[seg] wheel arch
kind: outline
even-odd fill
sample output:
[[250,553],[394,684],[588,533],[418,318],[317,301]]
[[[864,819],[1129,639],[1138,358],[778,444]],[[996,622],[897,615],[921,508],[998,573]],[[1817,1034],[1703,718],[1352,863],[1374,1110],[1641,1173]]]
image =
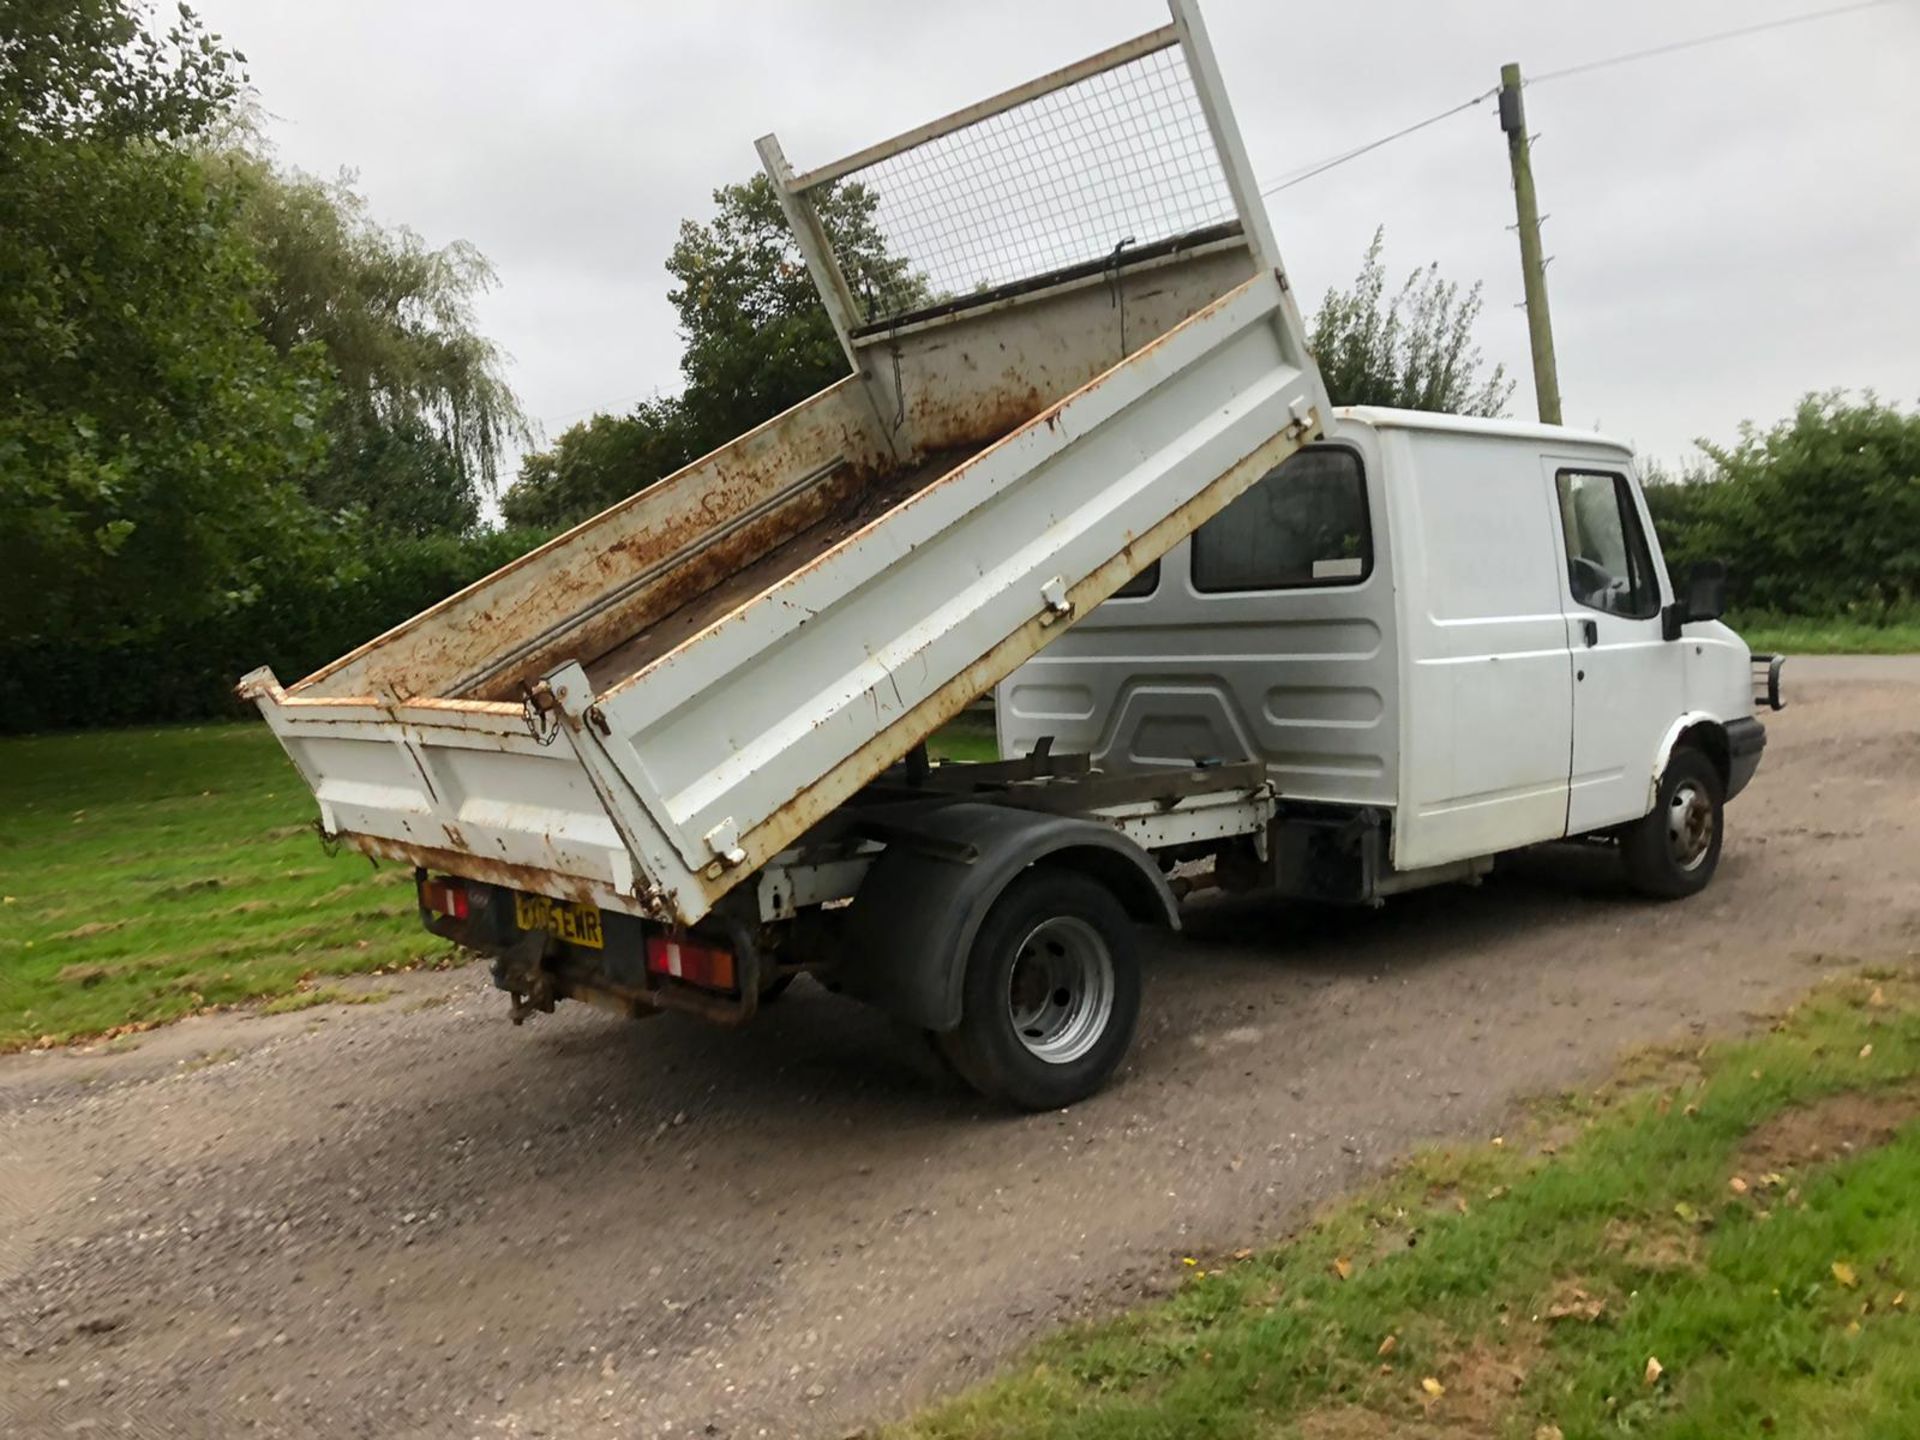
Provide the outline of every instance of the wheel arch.
[[1180,925],[1177,899],[1158,869],[1144,866],[1133,855],[1110,846],[1070,843],[1037,856],[1027,868],[1040,867],[1074,871],[1098,882],[1117,898],[1130,919],[1140,924],[1157,925],[1176,930]]
[[1085,875],[1110,891],[1133,921],[1179,928],[1178,901],[1149,855],[1126,837],[1097,822],[994,805],[958,804],[933,810],[893,828],[886,849],[867,874],[850,908],[834,978],[842,990],[922,1029],[945,1032],[960,1023],[965,961],[992,905],[1015,879],[1035,868],[1053,868]]
[[1650,811],[1657,798],[1659,786],[1674,753],[1681,748],[1695,748],[1701,750],[1715,766],[1724,790],[1731,786],[1731,753],[1725,722],[1705,711],[1690,711],[1676,720],[1663,739],[1649,777],[1646,805]]

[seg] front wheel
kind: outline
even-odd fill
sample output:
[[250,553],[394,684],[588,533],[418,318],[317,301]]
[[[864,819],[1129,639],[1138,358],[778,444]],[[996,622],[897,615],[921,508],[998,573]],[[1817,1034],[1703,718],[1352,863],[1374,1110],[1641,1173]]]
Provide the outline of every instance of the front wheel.
[[1675,750],[1660,781],[1653,810],[1627,830],[1622,839],[1622,852],[1629,881],[1644,894],[1665,899],[1686,897],[1706,888],[1717,867],[1723,839],[1724,784],[1716,767],[1703,752],[1689,747]]
[[1095,1093],[1113,1073],[1130,1045],[1140,1007],[1141,979],[1136,932],[1119,901],[1101,885],[1078,872],[1038,867],[1018,878],[994,903],[971,947],[963,980],[962,1019],[957,1029],[935,1038],[951,1067],[979,1093],[1025,1110],[1059,1109]]

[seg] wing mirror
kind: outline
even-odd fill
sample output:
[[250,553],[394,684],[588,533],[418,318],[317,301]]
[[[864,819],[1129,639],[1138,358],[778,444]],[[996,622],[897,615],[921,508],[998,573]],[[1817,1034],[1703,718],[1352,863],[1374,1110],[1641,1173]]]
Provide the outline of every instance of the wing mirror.
[[1725,563],[1717,560],[1696,562],[1689,570],[1682,595],[1662,611],[1664,638],[1671,640],[1680,638],[1683,624],[1718,619],[1724,613],[1727,575]]

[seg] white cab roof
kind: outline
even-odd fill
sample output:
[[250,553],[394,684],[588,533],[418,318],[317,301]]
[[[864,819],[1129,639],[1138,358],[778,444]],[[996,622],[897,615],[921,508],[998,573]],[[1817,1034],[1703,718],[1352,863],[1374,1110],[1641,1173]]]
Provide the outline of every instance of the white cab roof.
[[1485,418],[1374,406],[1337,407],[1333,413],[1339,420],[1360,423],[1376,429],[1413,429],[1496,438],[1603,447],[1631,454],[1634,447],[1627,441],[1581,429],[1498,418]]

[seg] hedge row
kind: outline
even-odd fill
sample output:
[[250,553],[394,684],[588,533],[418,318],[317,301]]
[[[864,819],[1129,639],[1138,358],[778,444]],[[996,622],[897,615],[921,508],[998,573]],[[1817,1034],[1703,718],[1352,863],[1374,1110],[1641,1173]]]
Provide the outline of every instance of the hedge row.
[[537,532],[507,531],[422,538],[339,536],[325,546],[301,551],[265,568],[252,591],[213,619],[145,639],[113,644],[74,641],[0,642],[0,732],[22,732],[228,717],[244,713],[231,691],[239,676],[263,664],[271,666],[284,684],[291,683],[506,563],[546,538]]

